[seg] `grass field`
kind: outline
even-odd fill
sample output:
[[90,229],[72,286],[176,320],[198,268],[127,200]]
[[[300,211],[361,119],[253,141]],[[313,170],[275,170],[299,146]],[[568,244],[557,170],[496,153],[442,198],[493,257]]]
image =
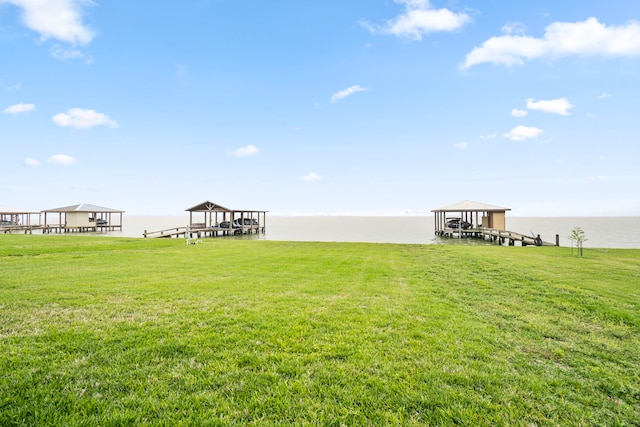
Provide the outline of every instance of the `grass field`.
[[571,254],[570,248],[282,242],[210,239],[188,247],[183,240],[156,240],[71,236],[1,235],[0,240],[0,426],[243,425],[551,426],[640,426],[640,250],[586,249],[583,258]]

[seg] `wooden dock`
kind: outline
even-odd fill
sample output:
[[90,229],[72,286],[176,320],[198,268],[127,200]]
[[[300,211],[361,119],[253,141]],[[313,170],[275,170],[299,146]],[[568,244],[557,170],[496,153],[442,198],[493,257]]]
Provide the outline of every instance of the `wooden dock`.
[[33,234],[34,230],[43,234],[81,233],[91,232],[98,233],[103,233],[109,231],[122,230],[122,225],[81,226],[69,226],[62,224],[47,224],[45,225],[40,224],[36,225],[6,225],[0,226],[0,233],[5,234]]
[[208,227],[202,225],[200,226],[191,226],[177,227],[156,231],[149,231],[145,230],[143,234],[144,238],[183,238],[187,239],[212,237],[233,236],[264,233],[265,231],[265,227],[261,225],[247,225],[240,227],[227,228],[218,226]]
[[0,228],[0,233],[5,234],[21,234],[19,233],[28,234],[33,234],[33,231],[39,231],[45,228],[41,225],[2,225]]
[[501,245],[506,244],[514,247],[517,241],[522,246],[559,246],[559,236],[556,234],[556,242],[553,243],[542,240],[539,236],[526,235],[518,232],[481,227],[476,228],[462,229],[446,228],[435,233],[441,237],[458,238],[479,238],[486,240],[494,241]]

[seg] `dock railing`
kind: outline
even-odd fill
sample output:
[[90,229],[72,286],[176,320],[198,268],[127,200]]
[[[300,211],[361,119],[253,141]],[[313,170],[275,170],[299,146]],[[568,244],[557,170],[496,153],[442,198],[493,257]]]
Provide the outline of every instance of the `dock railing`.
[[436,235],[453,238],[477,238],[488,239],[492,241],[496,241],[500,244],[509,243],[507,244],[513,247],[517,241],[523,246],[559,246],[559,235],[555,235],[555,243],[546,242],[539,236],[523,234],[517,232],[486,227],[460,228],[448,228],[436,230]]
[[183,226],[185,227],[177,227],[156,231],[150,231],[144,230],[143,236],[146,238],[148,237],[153,238],[160,238],[165,237],[167,238],[183,236],[188,232],[189,227]]
[[256,225],[248,225],[237,227],[229,225],[228,227],[222,227],[218,225],[211,227],[207,227],[202,223],[196,223],[191,226],[175,227],[157,231],[150,231],[144,230],[143,235],[146,238],[169,238],[180,237],[189,238],[195,235],[198,237],[212,237],[217,236],[221,233],[225,236],[238,235],[264,232],[264,226]]
[[0,233],[7,234],[11,234],[23,232],[25,234],[32,234],[34,230],[41,230],[45,233],[47,233],[49,229],[49,226],[45,226],[37,224],[38,225],[23,225],[13,224],[11,225],[4,225],[0,226]]
[[501,244],[508,242],[512,247],[517,240],[524,246],[530,245],[535,246],[555,246],[559,245],[558,239],[556,235],[556,243],[547,242],[542,240],[540,236],[533,236],[511,231],[480,227],[477,230],[482,237],[488,237],[492,240],[496,240]]

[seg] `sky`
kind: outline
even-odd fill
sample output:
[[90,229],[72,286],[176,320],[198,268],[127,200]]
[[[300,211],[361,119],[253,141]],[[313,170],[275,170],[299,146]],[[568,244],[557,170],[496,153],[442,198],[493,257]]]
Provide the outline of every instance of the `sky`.
[[0,0],[0,206],[34,211],[87,203],[142,215],[177,215],[206,200],[234,209],[263,210],[282,215],[420,215],[465,199],[511,208],[513,216],[640,216],[640,2],[624,0],[538,0],[532,1],[466,0],[179,0]]

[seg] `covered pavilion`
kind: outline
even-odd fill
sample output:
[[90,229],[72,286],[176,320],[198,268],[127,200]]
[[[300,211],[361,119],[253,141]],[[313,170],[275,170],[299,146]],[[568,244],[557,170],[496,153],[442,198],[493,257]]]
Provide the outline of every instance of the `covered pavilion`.
[[[98,206],[90,204],[79,204],[69,206],[45,210],[41,211],[44,216],[44,222],[43,227],[50,230],[86,232],[93,231],[122,230],[122,219],[124,211],[116,209]],[[50,216],[57,217],[57,222],[49,222]]]
[[512,209],[503,207],[466,200],[455,204],[432,210],[434,213],[435,229],[435,233],[439,235],[450,233],[452,227],[447,227],[447,222],[453,218],[458,218],[462,221],[472,224],[466,232],[472,233],[480,227],[499,230],[506,230],[506,212]]
[[[17,209],[4,207],[0,207],[0,230],[4,233],[8,233],[24,231],[26,233],[32,233],[33,229],[37,229],[40,228],[40,213],[31,211],[24,209]],[[38,215],[38,222],[32,222],[32,217]]]
[[32,216],[38,215],[39,217],[39,212],[36,212],[23,209],[17,209],[4,207],[0,207],[0,226],[8,226],[12,225],[21,226],[32,226]]
[[239,230],[243,233],[253,230],[264,232],[266,223],[266,211],[258,210],[236,209],[230,209],[213,202],[206,201],[185,210],[189,212],[189,222],[191,230],[206,229],[230,229],[235,228]]

